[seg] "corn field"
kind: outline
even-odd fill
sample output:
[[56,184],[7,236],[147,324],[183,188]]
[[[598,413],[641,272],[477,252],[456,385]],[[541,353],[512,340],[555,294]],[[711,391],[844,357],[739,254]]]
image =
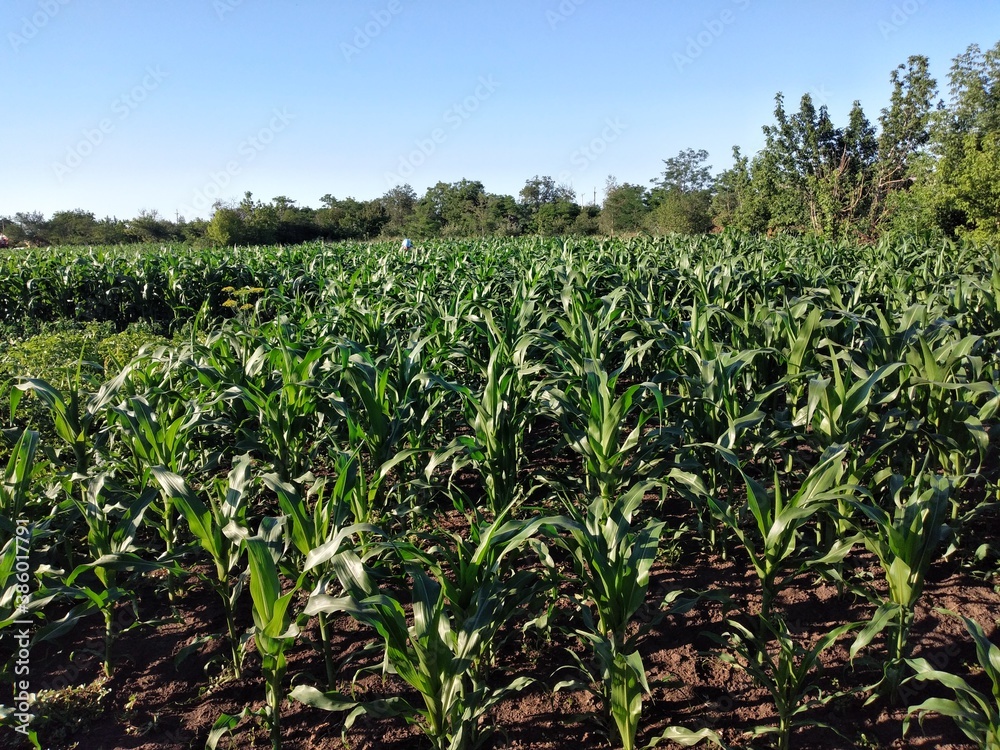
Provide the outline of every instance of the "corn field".
[[997,413],[1000,402],[1000,252],[969,244],[889,239],[870,246],[726,234],[699,238],[437,242],[402,250],[388,243],[206,249],[139,247],[29,250],[0,256],[0,321],[14,342],[42,326],[102,323],[119,332],[142,329],[150,341],[125,361],[92,362],[74,351],[59,378],[28,361],[8,384],[0,515],[0,732],[4,748],[386,748],[905,747],[1000,747]]

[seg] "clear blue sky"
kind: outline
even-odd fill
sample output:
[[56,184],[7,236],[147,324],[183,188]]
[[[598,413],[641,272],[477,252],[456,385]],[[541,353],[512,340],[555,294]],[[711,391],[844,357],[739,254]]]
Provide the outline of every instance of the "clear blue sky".
[[889,72],[911,54],[926,54],[944,95],[950,61],[974,42],[987,49],[1000,40],[1000,4],[994,0],[713,0],[701,3],[672,0],[122,0],[4,0],[0,15],[0,78],[5,112],[0,119],[0,213],[81,209],[103,216],[134,217],[140,210],[208,217],[214,198],[238,199],[248,190],[264,201],[282,194],[314,207],[325,194],[369,200],[406,181],[419,193],[438,181],[481,180],[488,191],[515,195],[532,175],[550,175],[574,188],[583,202],[600,195],[607,176],[646,185],[661,172],[662,160],[690,147],[709,150],[713,172],[730,166],[733,144],[752,154],[762,146],[761,126],[772,121],[774,94],[782,91],[791,110],[807,91],[842,125],[855,98],[874,122],[889,96]]

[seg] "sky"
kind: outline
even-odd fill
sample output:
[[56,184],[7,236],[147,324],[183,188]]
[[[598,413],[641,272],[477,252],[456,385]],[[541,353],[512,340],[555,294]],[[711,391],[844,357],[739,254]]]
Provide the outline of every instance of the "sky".
[[974,43],[986,50],[1000,41],[1000,4],[995,0],[745,0],[281,0],[4,0],[0,13],[0,89],[5,107],[0,126],[0,215],[81,209],[102,217],[130,218],[151,210],[169,219],[210,217],[215,200],[237,201],[248,191],[261,201],[285,195],[303,206],[319,207],[323,196],[369,200],[407,183],[420,195],[437,182],[480,180],[488,192],[515,195],[533,176],[549,176],[575,190],[581,203],[600,202],[607,179],[647,186],[662,173],[663,161],[688,148],[707,150],[713,173],[731,166],[733,145],[752,155],[763,146],[762,126],[773,122],[774,96],[782,91],[790,111],[807,92],[842,126],[855,99],[874,123],[889,99],[891,71],[913,54],[926,55],[944,97],[951,60]]

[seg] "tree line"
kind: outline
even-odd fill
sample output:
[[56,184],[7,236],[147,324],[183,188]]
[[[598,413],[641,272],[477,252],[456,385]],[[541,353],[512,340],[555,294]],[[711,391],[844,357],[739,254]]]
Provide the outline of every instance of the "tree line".
[[170,220],[147,210],[132,220],[99,219],[85,210],[59,211],[47,219],[36,211],[0,218],[12,244],[105,244],[182,241],[217,244],[290,244],[319,239],[433,238],[438,237],[647,233],[701,233],[731,228],[761,234],[790,233],[871,241],[888,232],[917,232],[990,241],[1000,235],[1000,42],[986,52],[974,44],[952,60],[944,99],[925,56],[914,55],[890,73],[891,97],[873,124],[856,100],[844,124],[834,124],[826,106],[805,93],[791,112],[782,93],[775,96],[774,122],[763,126],[765,146],[751,157],[733,147],[733,166],[713,176],[705,150],[686,149],[663,161],[663,171],[646,186],[606,180],[602,204],[580,204],[573,189],[543,175],[529,178],[517,196],[488,193],[481,181],[438,182],[419,197],[409,184],[394,187],[381,196],[367,201],[323,195],[318,208],[305,207],[283,195],[264,203],[247,192],[239,202],[217,203],[210,219]]

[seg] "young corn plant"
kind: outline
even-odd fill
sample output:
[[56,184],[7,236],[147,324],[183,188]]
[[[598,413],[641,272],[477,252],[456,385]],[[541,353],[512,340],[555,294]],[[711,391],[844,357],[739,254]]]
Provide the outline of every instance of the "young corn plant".
[[951,718],[962,732],[982,750],[995,750],[1000,747],[1000,649],[989,640],[979,624],[967,617],[961,616],[967,630],[975,642],[978,663],[990,683],[990,693],[986,694],[970,685],[965,679],[954,674],[935,669],[926,659],[908,659],[907,663],[915,673],[907,680],[935,682],[952,691],[954,698],[930,698],[918,705],[908,707],[907,714],[903,727],[904,736],[908,731],[911,717],[916,714],[921,724],[926,713],[936,713]]
[[40,434],[32,430],[23,430],[12,448],[0,487],[0,539],[4,540],[0,555],[0,631],[28,614],[40,610],[59,595],[51,591],[41,584],[34,592],[24,578],[25,571],[17,569],[20,555],[40,547],[43,540],[63,531],[58,525],[55,514],[42,518],[33,518],[38,513],[32,512],[33,487],[50,472],[47,462],[36,460]]
[[25,511],[32,499],[30,492],[32,484],[47,468],[45,462],[36,461],[36,455],[39,445],[39,432],[32,430],[22,430],[11,451],[0,488],[0,532],[4,537],[13,538],[17,532],[17,522],[26,518]]
[[[143,396],[135,396],[111,410],[109,417],[118,427],[118,437],[128,448],[132,456],[134,472],[144,486],[150,473],[157,466],[179,475],[185,475],[192,465],[192,435],[202,419],[201,407],[191,402],[181,405],[162,421]],[[167,560],[173,557],[175,548],[178,513],[173,497],[162,485],[160,491],[160,504],[157,510],[160,520],[157,530],[164,542]],[[171,577],[168,581],[168,592],[171,603],[175,596],[175,580]]]
[[297,581],[283,593],[280,579],[278,562],[283,552],[283,532],[279,523],[262,523],[260,533],[246,539],[249,562],[249,576],[254,624],[254,640],[261,659],[261,669],[266,685],[266,704],[263,710],[263,719],[270,732],[272,750],[281,750],[281,705],[285,697],[284,678],[287,668],[286,652],[294,642],[299,632],[290,607],[300,585]]
[[858,532],[866,548],[877,556],[888,584],[888,597],[884,600],[872,599],[878,606],[869,624],[859,633],[850,650],[851,659],[880,633],[887,630],[883,680],[877,685],[881,694],[895,702],[903,676],[909,651],[908,639],[917,603],[923,593],[925,578],[941,547],[951,531],[947,523],[952,485],[948,479],[922,472],[913,479],[909,495],[905,494],[909,482],[898,474],[890,477],[888,490],[893,506],[891,512],[872,503],[855,500],[850,501],[868,523],[858,525]]
[[804,715],[815,707],[828,704],[838,694],[823,693],[820,680],[820,656],[844,634],[857,627],[859,623],[848,623],[837,627],[823,635],[810,647],[802,646],[790,631],[782,618],[760,616],[754,632],[735,620],[727,621],[731,630],[723,637],[712,635],[715,640],[732,650],[719,655],[719,660],[733,665],[750,675],[756,684],[766,689],[774,703],[778,719],[777,725],[756,727],[753,734],[773,734],[777,750],[788,750],[794,730],[803,726],[830,726]]
[[64,462],[69,474],[87,475],[94,462],[94,453],[100,432],[102,412],[114,396],[113,390],[109,387],[89,396],[78,387],[70,387],[64,394],[42,379],[26,379],[15,384],[10,393],[10,410],[12,420],[24,393],[34,393],[50,410],[56,434],[72,450],[72,459]]
[[[312,687],[301,685],[292,690],[291,697],[308,705],[331,711],[349,711],[344,723],[345,732],[360,715],[400,716],[417,725],[437,750],[474,750],[485,743],[491,732],[480,721],[490,708],[505,697],[527,686],[531,681],[522,677],[501,685],[486,682],[482,670],[483,654],[505,620],[505,603],[520,593],[508,584],[501,588],[490,586],[479,588],[464,612],[458,612],[449,600],[443,583],[432,578],[420,567],[407,564],[406,569],[412,580],[412,625],[408,625],[404,604],[388,594],[374,594],[359,600],[355,596],[311,598],[305,612],[312,615],[319,611],[344,612],[375,629],[384,640],[383,674],[394,673],[420,693],[423,706],[418,706],[399,696],[359,704],[336,693],[324,693]],[[347,587],[361,593],[367,584]]]
[[[98,462],[100,453],[106,441],[107,434],[105,419],[107,408],[116,396],[127,374],[127,368],[121,374],[101,386],[96,393],[87,393],[82,388],[79,377],[63,392],[41,379],[26,379],[16,382],[10,393],[10,410],[12,419],[24,395],[31,392],[47,406],[51,415],[55,432],[69,450],[69,454],[43,448],[53,466],[58,469],[58,476],[64,492],[68,496],[75,495],[75,502],[86,504],[87,498],[86,483],[73,478],[87,477]],[[75,556],[69,534],[63,534],[63,543],[68,567],[75,567]],[[25,449],[23,437],[18,452]]]
[[[589,645],[596,660],[597,673],[592,679],[599,684],[610,731],[613,726],[625,750],[633,750],[642,711],[643,695],[650,693],[644,666],[637,648],[637,635],[629,635],[629,626],[636,613],[645,602],[650,573],[656,558],[664,525],[662,521],[650,520],[640,530],[633,527],[632,518],[641,503],[645,487],[640,484],[622,497],[610,502],[598,493],[584,513],[568,503],[570,516],[559,524],[568,532],[568,537],[556,539],[572,556],[576,573],[582,585],[584,604],[581,609],[585,628],[576,632]],[[578,686],[577,681],[568,681],[556,687]],[[579,666],[585,675],[591,673],[581,661]]]
[[[120,587],[118,573],[128,571],[147,572],[167,567],[164,563],[144,559],[139,553],[143,551],[136,542],[136,536],[146,513],[159,494],[153,487],[137,494],[125,488],[114,486],[106,472],[92,478],[86,485],[87,497],[85,503],[72,498],[87,526],[87,542],[91,561],[77,566],[65,579],[63,590],[67,596],[83,601],[63,617],[40,630],[35,640],[40,642],[56,638],[73,627],[80,618],[99,610],[105,621],[103,665],[106,677],[112,674],[112,648],[115,637],[114,612],[116,604],[130,595],[128,591]],[[177,574],[178,570],[174,567],[170,572]]]
[[[884,407],[897,399],[900,389],[899,384],[883,387],[904,364],[898,362],[884,365],[871,372],[867,372],[852,362],[848,352],[837,352],[828,340],[830,377],[816,377],[809,380],[806,407],[795,416],[794,425],[798,427],[808,426],[808,437],[816,447],[824,451],[838,445],[851,446],[845,455],[846,469],[846,483],[861,484],[872,471],[882,454],[894,444],[894,437],[874,442],[875,448],[868,456],[861,455],[862,438],[869,432],[877,414],[884,412]],[[835,512],[820,520],[821,545],[829,548],[849,535],[852,507],[842,498],[837,501]]]
[[246,492],[249,480],[250,458],[247,453],[235,460],[224,489],[220,483],[207,504],[191,489],[183,478],[161,467],[153,467],[152,474],[162,489],[173,501],[186,521],[196,542],[209,556],[215,567],[214,576],[199,575],[216,593],[222,601],[235,676],[241,678],[244,650],[244,642],[237,629],[235,618],[235,607],[242,594],[249,571],[241,565],[245,553],[243,536],[240,532],[246,525]]
[[231,393],[253,417],[246,432],[247,445],[270,462],[282,482],[299,482],[301,477],[310,470],[321,440],[326,422],[335,418],[343,411],[343,405],[324,381],[323,365],[336,349],[322,341],[310,347],[297,343],[290,324],[286,319],[273,323],[272,330],[279,342],[265,353],[254,357],[254,367],[242,384]]
[[[371,539],[379,530],[370,524],[358,522],[358,498],[365,493],[363,474],[359,469],[356,454],[341,454],[335,482],[330,486],[322,479],[313,484],[303,497],[295,485],[281,481],[276,473],[263,476],[264,484],[275,493],[285,517],[290,549],[283,564],[288,575],[299,578],[300,586],[322,593],[332,581],[338,554],[357,545],[363,553],[371,543]],[[320,611],[318,615],[320,635],[319,651],[323,654],[328,683],[332,687],[336,676],[327,613]],[[358,543],[351,541],[356,535]]]
[[383,513],[389,483],[383,481],[393,468],[409,460],[423,448],[424,436],[442,399],[441,394],[430,393],[424,388],[425,380],[422,351],[428,339],[405,344],[397,342],[389,352],[374,359],[369,352],[354,345],[340,347],[338,371],[341,382],[340,388],[345,397],[348,437],[351,448],[365,455],[365,468],[369,513],[376,515]]
[[457,453],[458,457],[452,462],[452,476],[467,464],[472,464],[482,477],[488,509],[498,519],[508,507],[522,500],[525,494],[517,473],[523,462],[523,448],[525,435],[532,421],[533,407],[528,379],[540,367],[525,365],[525,353],[532,340],[530,336],[524,336],[516,344],[513,352],[507,351],[501,341],[493,341],[488,361],[480,367],[484,380],[481,393],[461,385],[449,383],[436,375],[428,376],[429,381],[457,394],[462,399],[466,421],[473,433],[469,435],[459,435],[437,460],[443,460],[448,455]]
[[642,407],[637,395],[644,393],[651,395],[656,404],[659,424],[663,424],[664,398],[658,387],[652,384],[638,384],[630,386],[616,396],[617,373],[608,373],[600,361],[587,359],[583,366],[584,378],[581,390],[571,389],[564,391],[554,386],[546,387],[542,397],[548,409],[559,420],[565,438],[572,449],[583,457],[585,472],[582,493],[587,498],[601,497],[605,506],[610,506],[614,498],[628,489],[637,477],[648,476],[663,459],[663,443],[671,436],[659,427],[646,430],[646,425],[655,415]]
[[[851,498],[855,489],[843,483],[846,446],[832,446],[821,457],[795,493],[787,497],[776,474],[773,492],[769,492],[757,481],[746,475],[735,456],[728,451],[723,453],[742,474],[746,483],[747,501],[745,506],[738,508],[710,496],[709,502],[717,515],[733,532],[742,544],[760,581],[762,592],[761,617],[769,619],[776,596],[794,575],[815,561],[814,557],[795,553],[801,544],[801,528],[816,515],[827,510],[836,501]],[[850,546],[842,544],[831,549],[824,559],[825,563],[836,562],[849,552]],[[745,523],[748,514],[750,523]]]
[[[471,522],[467,536],[442,530],[418,537],[428,546],[424,548],[413,544],[396,544],[395,549],[406,563],[418,565],[429,572],[442,586],[456,623],[462,623],[476,613],[479,598],[496,599],[496,616],[504,621],[514,616],[520,609],[533,601],[543,585],[535,571],[521,565],[524,546],[534,540],[534,535],[551,519],[537,518],[530,521],[508,520],[514,509],[513,502],[490,523],[477,518]],[[485,674],[491,665],[491,657],[502,644],[495,636],[485,643],[478,668]]]
[[[996,382],[991,383],[983,371],[983,358],[974,354],[984,341],[979,336],[966,336],[956,341],[954,336],[934,342],[921,335],[906,356],[914,372],[904,395],[913,423],[907,427],[919,437],[916,443],[925,445],[939,467],[959,483],[978,471],[987,453],[989,438],[978,413],[981,402],[997,394]],[[957,502],[953,507],[952,519],[959,517]],[[922,451],[917,447],[910,455],[919,455]]]

